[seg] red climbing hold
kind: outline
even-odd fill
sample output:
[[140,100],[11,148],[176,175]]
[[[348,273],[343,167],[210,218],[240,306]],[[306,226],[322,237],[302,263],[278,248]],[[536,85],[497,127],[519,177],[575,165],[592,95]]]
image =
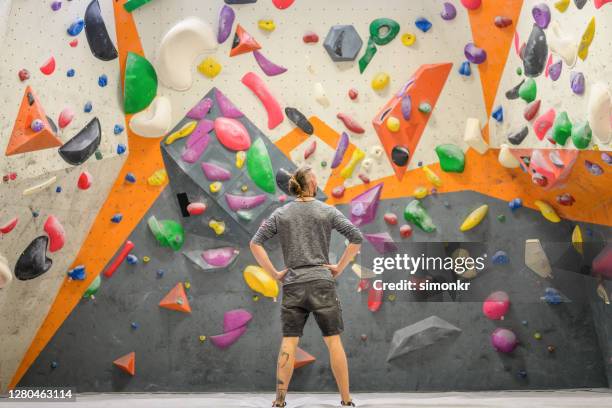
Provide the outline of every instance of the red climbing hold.
[[356,100],[358,96],[358,92],[357,89],[353,88],[352,88],[348,90],[348,95],[351,100]]
[[44,225],[44,230],[49,237],[49,252],[55,252],[63,248],[65,241],[65,231],[63,227],[59,221],[55,216],[50,215],[47,219]]
[[539,140],[543,140],[543,139],[549,130],[553,125],[554,119],[555,121],[556,114],[555,110],[551,108],[551,109],[542,115],[534,122],[533,127],[534,131],[536,135]]
[[351,117],[346,114],[342,113],[338,113],[337,118],[341,120],[348,130],[349,130],[354,133],[361,134],[365,133],[365,129],[360,125]]
[[129,375],[134,376],[135,374],[135,352],[131,352],[113,361],[113,364],[118,367]]
[[187,206],[187,210],[188,212],[191,216],[196,215],[200,215],[206,211],[207,207],[205,203],[195,202],[196,203],[191,203]]
[[93,179],[92,175],[88,172],[84,171],[80,174],[77,185],[80,190],[86,190],[90,188],[92,184],[93,180]]
[[482,0],[461,0],[462,5],[466,8],[470,10],[475,10],[479,8],[481,6]]
[[312,363],[316,361],[316,358],[302,349],[298,347],[297,347],[295,360],[294,363],[294,369],[300,368],[304,366]]
[[160,301],[159,306],[164,308],[181,312],[186,313],[191,313],[191,308],[184,289],[183,283],[179,282],[174,288],[170,290],[164,298]]
[[55,70],[56,64],[54,57],[50,57],[40,68],[40,70],[43,74],[47,75],[51,75]]
[[400,226],[400,236],[403,238],[408,238],[412,235],[412,231],[413,231],[411,226],[407,224]]
[[109,265],[103,273],[105,277],[110,278],[114,274],[116,270],[125,259],[134,247],[134,243],[128,240],[125,244],[121,251],[117,256],[113,262]]
[[274,6],[281,10],[286,9],[292,5],[295,1],[296,0],[272,0]]
[[30,78],[30,74],[28,70],[24,69],[21,69],[18,73],[19,78],[22,82]]
[[10,232],[14,229],[18,222],[18,217],[14,217],[14,218],[10,220],[6,223],[0,226],[0,233],[4,234],[8,234]]
[[383,216],[385,222],[390,225],[396,225],[398,222],[398,218],[396,214],[392,213],[387,213]]
[[69,42],[69,45],[73,48],[75,48],[78,44],[78,39],[73,39],[73,40]]
[[73,110],[69,108],[65,108],[60,114],[58,120],[58,125],[60,129],[63,129],[69,125],[72,121],[75,115],[74,111]]
[[313,140],[312,142],[305,151],[304,154],[304,159],[307,159],[314,154],[315,151],[317,146],[316,141],[317,140]]
[[302,38],[304,43],[317,43],[319,40],[319,36],[315,33],[311,31],[307,31],[303,36],[303,38]]
[[602,6],[611,2],[612,2],[612,0],[594,0],[594,5],[596,9],[598,9],[602,7]]
[[368,308],[371,312],[375,312],[379,310],[382,304],[383,296],[383,289],[375,289],[374,285],[372,285],[369,290],[368,297]]

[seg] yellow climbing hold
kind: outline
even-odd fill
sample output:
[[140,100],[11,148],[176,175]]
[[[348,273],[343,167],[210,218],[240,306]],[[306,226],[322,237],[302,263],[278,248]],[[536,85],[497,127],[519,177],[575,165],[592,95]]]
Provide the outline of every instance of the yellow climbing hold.
[[196,121],[191,121],[186,124],[180,129],[168,136],[165,141],[165,144],[168,145],[179,139],[183,138],[191,134],[196,127],[198,122]]
[[148,184],[152,186],[160,186],[166,183],[167,178],[167,174],[165,169],[160,169],[156,171],[147,179]]
[[200,73],[207,77],[212,79],[218,75],[221,71],[222,67],[220,63],[212,56],[208,56],[199,64],[197,68]]
[[238,169],[242,168],[246,160],[246,152],[244,151],[238,151],[236,154],[236,159],[235,164]]
[[561,220],[552,206],[544,201],[536,200],[534,203],[538,208],[543,216],[549,221],[555,223],[557,223],[561,221]]
[[150,262],[150,260],[151,260],[149,256],[144,256],[143,258],[143,262],[146,263]]
[[394,132],[394,133],[399,131],[400,129],[400,121],[397,117],[393,116],[390,116],[386,121],[386,125],[389,131]]
[[246,192],[248,191],[248,187],[246,184],[241,186],[241,190],[242,192]]
[[488,211],[488,205],[482,205],[476,209],[466,217],[464,221],[460,227],[460,231],[464,232],[472,229],[478,225],[483,220],[486,215]]
[[554,5],[557,10],[562,13],[563,13],[566,11],[570,4],[570,0],[558,0]]
[[587,58],[590,46],[594,38],[596,25],[594,16],[590,21],[587,27],[582,36],[581,40],[579,44],[578,53],[578,57],[583,60]]
[[219,221],[212,219],[211,219],[208,224],[210,228],[214,231],[216,235],[222,235],[225,231],[225,224],[223,221]]
[[423,166],[423,169],[427,178],[433,185],[437,187],[441,187],[442,185],[442,181],[438,175],[432,170],[427,166]]
[[416,39],[416,37],[414,34],[410,33],[406,33],[402,35],[401,40],[402,44],[406,46],[411,46],[415,43]]
[[357,165],[361,161],[365,158],[365,152],[359,149],[355,149],[353,153],[349,162],[341,171],[340,174],[342,178],[347,179],[351,177]]
[[583,238],[582,233],[580,227],[576,225],[572,233],[572,238],[571,236],[573,246],[578,253],[583,254]]
[[422,186],[418,186],[414,191],[413,194],[415,198],[420,199],[425,198],[428,194],[428,189]]
[[390,81],[390,77],[387,73],[381,72],[377,74],[376,74],[373,79],[371,83],[372,90],[373,89],[377,91],[378,91],[382,90],[387,87]]
[[248,286],[254,291],[267,297],[274,298],[278,296],[279,292],[279,288],[276,280],[274,279],[259,266],[249,265],[243,270],[243,276]]
[[260,19],[258,22],[258,27],[263,30],[266,31],[271,32],[275,30],[276,26],[275,27],[275,22],[272,20],[268,20]]
[[206,336],[202,335],[199,336],[199,341],[202,342],[204,342],[206,340]]
[[222,183],[218,181],[214,181],[216,182],[211,183],[209,187],[209,188],[212,193],[216,193],[220,191],[222,187]]
[[185,289],[190,289],[191,285],[189,281],[185,281],[187,282],[184,282],[184,285]]

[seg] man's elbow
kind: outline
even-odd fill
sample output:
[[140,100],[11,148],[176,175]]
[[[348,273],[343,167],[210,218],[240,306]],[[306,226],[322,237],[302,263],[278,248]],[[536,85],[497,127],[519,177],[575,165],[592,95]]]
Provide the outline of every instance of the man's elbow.
[[256,243],[257,242],[251,241],[250,241],[249,245],[250,251],[254,253],[260,248],[261,248],[261,245]]

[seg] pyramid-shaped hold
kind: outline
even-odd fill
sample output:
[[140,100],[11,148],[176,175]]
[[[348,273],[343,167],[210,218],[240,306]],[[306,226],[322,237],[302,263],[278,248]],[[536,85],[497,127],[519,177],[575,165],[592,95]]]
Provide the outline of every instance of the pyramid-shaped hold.
[[396,331],[393,336],[387,358],[387,362],[404,355],[431,346],[447,338],[458,335],[462,330],[446,321],[436,316],[431,316],[416,323]]
[[179,282],[174,288],[170,290],[166,296],[160,301],[159,306],[165,308],[185,313],[191,313],[191,309],[184,289],[183,283]]
[[118,367],[125,372],[133,377],[135,374],[135,352],[131,352],[121,357],[120,357],[113,361],[113,364]]
[[352,199],[350,203],[350,217],[352,222],[357,226],[365,225],[373,221],[376,215],[383,183],[380,183]]
[[[5,153],[6,156],[46,149],[61,146],[62,142],[54,133],[53,129],[38,99],[30,86],[28,86],[25,91],[21,104]],[[36,122],[33,126],[34,120]]]
[[[406,171],[412,156],[425,129],[431,114],[419,111],[420,104],[428,104],[433,110],[443,89],[452,67],[452,63],[422,65],[408,82],[387,103],[376,115],[372,122],[376,132],[394,170],[397,177],[401,180]],[[399,120],[400,126],[398,131],[391,131],[387,126],[386,121],[392,117]]]
[[312,363],[316,361],[316,358],[307,352],[302,349],[298,347],[297,347],[295,360],[294,363],[294,369],[300,368],[304,366]]
[[238,23],[236,30],[231,49],[230,54],[231,57],[256,50],[261,48],[258,42]]
[[388,232],[382,232],[380,233],[368,233],[364,234],[364,236],[376,250],[378,252],[381,254],[389,253],[390,252],[394,252],[398,249],[391,236]]
[[547,182],[543,190],[548,190],[563,183],[569,176],[578,157],[578,150],[572,149],[509,149],[512,155],[518,160],[521,165],[531,176],[534,172],[540,174],[546,178]]

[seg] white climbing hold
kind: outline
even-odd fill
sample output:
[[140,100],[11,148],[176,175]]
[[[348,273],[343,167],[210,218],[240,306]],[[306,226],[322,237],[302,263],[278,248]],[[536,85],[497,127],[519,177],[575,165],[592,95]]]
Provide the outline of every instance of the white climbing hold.
[[39,184],[29,188],[23,190],[22,195],[25,196],[37,193],[47,188],[56,183],[57,178],[58,177],[54,176],[49,179]]
[[525,265],[542,278],[552,278],[552,269],[549,261],[539,239],[529,239],[525,241]]
[[367,158],[369,159],[364,159],[361,164],[361,167],[365,172],[369,172],[371,169],[373,165],[373,163],[372,159]]
[[323,86],[320,82],[318,82],[314,84],[314,93],[315,99],[318,103],[324,107],[328,107],[330,104],[329,98],[328,98],[325,90]]
[[131,119],[129,124],[132,131],[139,136],[147,138],[156,138],[164,136],[171,129],[172,123],[171,101],[166,97],[162,96],[157,96],[145,110],[134,115]]
[[588,115],[588,121],[594,135],[601,143],[605,144],[609,143],[612,137],[612,125],[611,121],[612,115],[612,97],[606,85],[602,83],[596,83],[591,86],[587,109]]
[[4,288],[6,286],[11,282],[13,277],[8,265],[7,260],[0,253],[0,288]]
[[480,121],[475,118],[467,118],[464,136],[464,140],[468,146],[472,147],[475,150],[481,155],[485,153],[488,149],[488,144],[483,140],[480,125]]
[[547,40],[550,51],[562,58],[565,64],[570,68],[574,66],[576,62],[578,51],[578,41],[566,35],[557,21],[553,21],[549,26],[547,32]]
[[175,90],[182,91],[189,89],[193,81],[193,74],[196,58],[204,53],[216,50],[217,46],[216,36],[210,26],[199,18],[190,17],[178,23],[167,32],[161,41],[157,56],[156,68],[158,77],[163,84]]
[[384,151],[381,145],[375,145],[368,150],[369,154],[377,160],[379,160],[383,157]]
[[520,162],[516,159],[510,151],[510,147],[506,144],[501,144],[500,147],[498,158],[499,163],[506,168],[517,168],[520,166]]

